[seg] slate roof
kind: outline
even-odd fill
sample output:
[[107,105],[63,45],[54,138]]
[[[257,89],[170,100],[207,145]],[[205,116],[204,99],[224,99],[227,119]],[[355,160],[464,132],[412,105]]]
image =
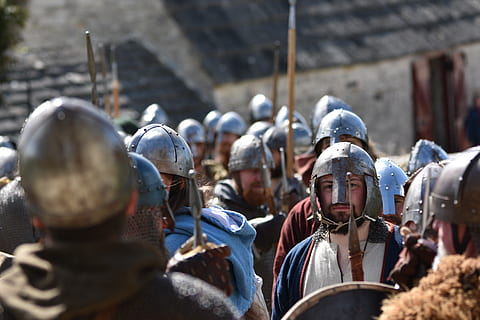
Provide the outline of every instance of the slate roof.
[[[11,69],[8,75],[9,82],[0,84],[0,91],[4,100],[4,104],[0,106],[0,135],[9,135],[15,139],[19,132],[24,120],[32,109],[44,101],[60,95],[70,96],[85,99],[91,101],[91,85],[86,57],[80,57],[66,48],[54,48],[50,47],[36,49],[29,54],[29,59],[20,59]],[[138,119],[145,108],[152,103],[157,103],[164,108],[168,115],[171,126],[175,127],[178,122],[187,116],[201,120],[211,108],[211,103],[202,100],[196,92],[192,90],[167,67],[160,62],[155,55],[150,52],[139,43],[133,40],[129,40],[117,45],[115,50],[118,67],[118,74],[120,85],[120,102],[126,116]],[[97,68],[97,83],[98,99],[103,109],[103,87],[99,56],[97,50],[96,54]],[[111,77],[110,72],[107,79],[111,90]],[[106,58],[110,56],[107,51]]]
[[[476,0],[297,0],[296,8],[297,70],[305,70],[367,62],[399,57],[408,54],[442,49],[480,40],[480,1]],[[289,0],[165,0],[166,5],[172,16],[176,19],[186,35],[202,53],[204,66],[217,83],[224,83],[272,75],[273,43],[278,39],[281,43],[280,71],[286,72]]]

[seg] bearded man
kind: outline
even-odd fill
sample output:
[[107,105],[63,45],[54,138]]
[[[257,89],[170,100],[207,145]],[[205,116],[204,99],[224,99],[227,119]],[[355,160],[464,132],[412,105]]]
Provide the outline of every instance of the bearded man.
[[268,211],[265,205],[267,200],[262,179],[262,151],[265,155],[265,163],[268,168],[273,168],[273,159],[270,150],[263,144],[262,140],[252,135],[244,135],[233,143],[228,167],[231,178],[219,181],[214,188],[214,197],[212,204],[221,206],[226,209],[236,211],[241,213],[249,219],[267,216]]
[[349,142],[339,142],[324,150],[314,165],[311,182],[311,206],[315,218],[320,222],[320,226],[314,234],[298,244],[287,255],[280,271],[274,292],[272,319],[279,319],[301,298],[323,287],[352,280],[351,263],[349,259],[349,250],[348,235],[350,214],[353,212],[358,230],[358,236],[363,256],[362,263],[365,281],[386,283],[388,275],[398,258],[402,245],[402,241],[398,227],[378,217],[382,209],[382,202],[374,162],[365,150]]

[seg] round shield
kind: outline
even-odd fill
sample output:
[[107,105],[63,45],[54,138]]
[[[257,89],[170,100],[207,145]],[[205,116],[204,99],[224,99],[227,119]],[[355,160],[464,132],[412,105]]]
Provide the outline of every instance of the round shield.
[[340,320],[345,319],[370,320],[380,316],[382,300],[398,292],[394,287],[389,285],[371,282],[348,282],[322,288],[306,296],[295,304],[281,320],[307,320],[318,319],[327,320],[331,319]]

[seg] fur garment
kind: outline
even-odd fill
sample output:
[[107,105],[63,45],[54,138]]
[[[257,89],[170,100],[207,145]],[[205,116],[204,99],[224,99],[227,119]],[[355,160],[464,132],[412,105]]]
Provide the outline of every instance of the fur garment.
[[468,258],[459,255],[445,256],[440,262],[438,270],[430,272],[426,277],[422,278],[418,286],[409,291],[396,295],[389,299],[384,301],[382,308],[382,314],[379,319],[382,320],[391,320],[400,319],[404,320],[437,319],[446,319],[450,320],[467,319],[480,319],[480,258]]

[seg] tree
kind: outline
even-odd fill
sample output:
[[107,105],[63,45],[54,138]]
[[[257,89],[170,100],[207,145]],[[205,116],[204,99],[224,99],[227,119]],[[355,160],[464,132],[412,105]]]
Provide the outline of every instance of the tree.
[[22,30],[25,25],[28,15],[28,10],[27,6],[28,0],[0,0],[0,81],[4,81],[6,78],[6,73],[9,63],[11,63],[13,59],[11,56],[11,49],[22,40],[21,33]]

